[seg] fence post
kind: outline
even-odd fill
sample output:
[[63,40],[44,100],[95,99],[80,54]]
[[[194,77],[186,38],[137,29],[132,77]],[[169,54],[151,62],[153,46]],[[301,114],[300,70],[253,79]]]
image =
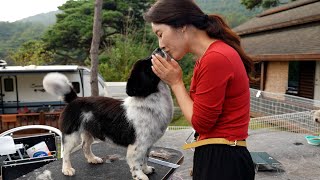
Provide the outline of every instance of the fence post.
[[39,124],[42,125],[46,125],[45,120],[45,113],[42,111],[40,111],[39,118]]

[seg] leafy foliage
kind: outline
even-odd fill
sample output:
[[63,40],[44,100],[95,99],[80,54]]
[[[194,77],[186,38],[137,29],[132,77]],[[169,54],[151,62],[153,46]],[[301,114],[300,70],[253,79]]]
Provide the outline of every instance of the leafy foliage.
[[[114,35],[114,42],[108,44],[99,59],[100,63],[99,67],[99,71],[106,81],[126,81],[132,66],[137,60],[147,58],[151,53],[157,46],[157,41],[156,37],[151,30],[150,24],[145,27],[138,30],[134,30],[133,26],[127,21],[124,31],[124,33],[120,34]],[[87,59],[87,65],[89,63]]]
[[[61,14],[57,14],[57,23],[51,28],[47,32],[44,37],[44,41],[48,43],[48,48],[55,51],[58,54],[64,57],[65,59],[78,60],[78,64],[83,64],[85,59],[88,58],[89,54],[92,37],[92,31],[94,8],[94,0],[82,0],[76,1],[70,0],[58,8],[63,12]],[[104,0],[103,5],[102,24],[103,32],[101,35],[101,39],[100,48],[102,49],[113,40],[112,37],[116,34],[120,34],[124,32],[125,24],[124,22],[130,21],[136,26],[133,28],[140,28],[144,26],[142,14],[148,6],[150,0],[133,0],[129,1],[123,0]],[[79,57],[79,52],[81,53]]]
[[[265,9],[266,9],[278,6],[278,5],[285,4],[289,2],[289,0],[241,0],[241,4],[242,4],[248,9],[252,10],[252,9],[261,7]],[[296,0],[292,0],[290,1],[294,1]]]
[[53,59],[53,53],[45,50],[44,45],[42,41],[38,41],[34,40],[36,41],[29,41],[23,44],[17,51],[11,52],[10,52],[9,56],[11,60],[12,60],[17,64],[24,66],[29,65],[42,65],[52,61]]
[[105,79],[107,81],[126,81],[132,66],[137,60],[142,59],[148,57],[152,49],[144,43],[139,43],[133,34],[128,34],[126,35],[118,35],[115,39],[115,43],[100,56],[100,66],[99,64],[100,73]]
[[[130,31],[133,30],[129,27],[125,28],[128,30],[127,33],[117,35],[115,38],[115,43],[110,46],[101,54],[99,59],[100,63],[100,73],[106,81],[126,81],[132,66],[137,60],[142,59],[148,57],[155,48],[158,47],[157,42],[156,36],[151,31],[149,25],[144,29],[147,30],[142,32],[136,31]],[[191,79],[193,72],[194,60],[192,55],[188,53],[179,63],[183,70],[184,83],[189,88]]]

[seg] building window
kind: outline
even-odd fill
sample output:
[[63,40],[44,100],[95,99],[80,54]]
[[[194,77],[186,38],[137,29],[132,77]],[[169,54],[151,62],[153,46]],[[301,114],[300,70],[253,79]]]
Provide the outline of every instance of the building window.
[[76,93],[80,93],[80,83],[78,82],[72,82],[72,85],[74,89],[76,92]]
[[255,62],[254,65],[254,72],[250,75],[257,81],[253,82],[250,82],[250,88],[259,89],[260,89],[261,75],[261,66],[262,62]]
[[5,92],[10,92],[14,91],[14,87],[13,80],[12,78],[5,78],[4,81],[4,88]]
[[256,62],[255,61],[254,66],[255,77],[260,77],[261,75],[261,66],[262,62]]
[[286,93],[289,94],[293,95],[297,95],[299,91],[299,87],[300,73],[300,62],[296,61],[291,61],[290,63],[289,61],[289,66],[288,83],[288,87]]

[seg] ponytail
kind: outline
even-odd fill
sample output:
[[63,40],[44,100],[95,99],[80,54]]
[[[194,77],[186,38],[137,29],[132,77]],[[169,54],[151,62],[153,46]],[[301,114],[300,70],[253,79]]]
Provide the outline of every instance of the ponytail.
[[240,39],[240,37],[234,32],[233,32],[221,17],[217,15],[206,15],[204,16],[208,18],[207,20],[207,24],[205,30],[210,37],[224,41],[227,44],[236,50],[240,56],[244,65],[250,81],[254,81],[254,79],[250,76],[254,69],[253,66],[253,62],[251,58],[247,55],[246,54],[241,46]]

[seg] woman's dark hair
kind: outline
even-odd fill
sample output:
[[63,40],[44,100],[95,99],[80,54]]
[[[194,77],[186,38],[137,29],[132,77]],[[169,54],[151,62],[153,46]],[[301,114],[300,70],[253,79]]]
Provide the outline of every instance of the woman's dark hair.
[[179,28],[188,25],[192,25],[198,29],[205,30],[210,37],[224,41],[226,43],[237,51],[240,56],[245,67],[247,73],[250,79],[250,74],[253,70],[253,62],[251,58],[245,54],[240,42],[240,37],[234,32],[233,32],[221,17],[217,15],[207,15],[195,4],[193,0],[157,0],[151,7],[144,15],[144,19],[148,22],[156,23],[161,24],[166,24],[175,28]]

